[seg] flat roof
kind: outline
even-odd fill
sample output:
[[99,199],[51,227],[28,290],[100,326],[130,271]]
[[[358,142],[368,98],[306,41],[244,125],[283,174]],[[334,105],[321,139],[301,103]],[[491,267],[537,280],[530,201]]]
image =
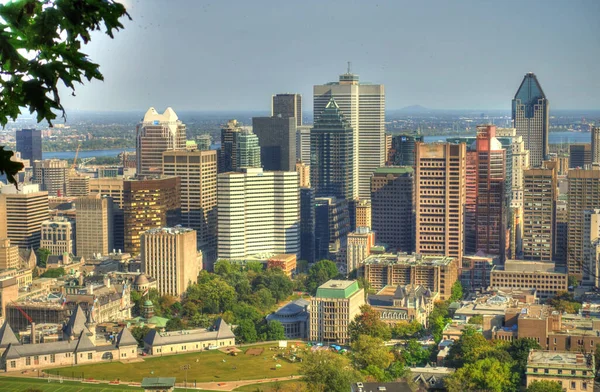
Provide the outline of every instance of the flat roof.
[[380,167],[376,169],[374,173],[377,174],[404,174],[413,173],[414,171],[412,167],[410,166],[387,166],[383,167]]
[[532,350],[529,355],[528,360],[528,366],[538,366],[542,367],[546,366],[555,367],[578,368],[594,368],[593,356],[575,352],[560,352],[554,351]]
[[322,285],[317,289],[316,298],[348,298],[360,289],[356,280],[330,280]]

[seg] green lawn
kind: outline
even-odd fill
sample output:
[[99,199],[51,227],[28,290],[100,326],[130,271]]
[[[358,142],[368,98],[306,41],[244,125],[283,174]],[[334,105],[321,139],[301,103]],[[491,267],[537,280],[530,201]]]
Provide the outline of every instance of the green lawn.
[[[144,357],[144,361],[125,364],[117,362],[52,369],[45,371],[52,374],[58,374],[69,377],[73,375],[80,377],[97,379],[102,380],[117,380],[139,382],[145,377],[176,377],[178,382],[185,380],[185,371],[180,368],[184,365],[191,365],[187,376],[188,382],[212,382],[284,377],[299,374],[299,363],[293,363],[283,360],[276,362],[272,357],[275,352],[268,349],[272,345],[254,346],[250,348],[262,347],[266,350],[259,356],[253,356],[240,353],[236,357],[227,355],[216,350],[212,351],[157,357]],[[282,365],[279,369],[274,370],[277,363]]]
[[15,377],[0,377],[0,391],[5,392],[21,392],[31,388],[37,389],[46,392],[109,392],[132,391],[140,391],[139,387],[116,386],[101,384],[99,385],[85,384],[74,382],[63,381],[63,383],[54,382],[48,383],[47,379],[34,379]]
[[[253,392],[257,391],[266,392],[272,392],[276,391],[277,383],[262,383],[258,384],[254,384],[241,387],[235,389],[234,391],[245,392]],[[296,391],[301,390],[306,386],[305,382],[297,380],[291,381],[283,381],[278,384],[282,392],[292,392]]]

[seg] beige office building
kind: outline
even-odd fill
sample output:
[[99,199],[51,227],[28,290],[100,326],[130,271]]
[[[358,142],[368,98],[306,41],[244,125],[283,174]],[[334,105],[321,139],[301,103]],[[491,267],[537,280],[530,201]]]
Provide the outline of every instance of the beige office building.
[[11,244],[18,246],[20,248],[35,249],[39,248],[41,233],[41,224],[49,218],[49,213],[48,192],[39,192],[39,184],[31,184],[27,185],[21,184],[18,190],[13,186],[5,186],[0,189],[0,238],[7,238],[11,240]]
[[356,228],[363,227],[370,229],[372,228],[372,210],[371,201],[367,200],[360,200],[354,203],[355,213],[355,220],[354,225]]
[[516,136],[516,128],[497,128],[496,133],[496,137],[512,137],[512,143],[511,147],[512,151],[512,177],[511,181],[512,193],[510,196],[511,207],[523,207],[523,196],[524,192],[523,177],[524,170],[529,169],[530,151],[525,149],[525,143],[522,136]]
[[302,162],[297,162],[295,168],[296,166],[296,171],[298,174],[299,187],[304,188],[310,188],[310,165],[306,163]]
[[298,177],[296,172],[264,172],[259,168],[241,168],[239,172],[222,173],[218,177],[218,257],[226,259],[242,259],[246,257],[266,253],[300,255],[300,222]]
[[591,147],[592,163],[600,163],[600,126],[595,126],[591,127]]
[[598,287],[600,283],[600,267],[599,263],[600,249],[600,209],[584,210],[583,250],[583,256],[584,254],[582,273],[582,285],[587,286]]
[[357,269],[364,260],[370,255],[372,246],[375,246],[375,240],[376,238],[375,233],[368,228],[369,227],[357,227],[356,231],[348,234],[347,238],[346,257],[346,273],[349,273]]
[[354,138],[354,157],[359,158],[354,160],[355,168],[353,172],[359,174],[354,184],[354,189],[358,189],[358,195],[360,199],[370,200],[370,177],[375,170],[385,164],[386,141],[385,136],[385,93],[383,85],[373,84],[360,84],[358,75],[351,73],[350,68],[348,72],[339,76],[339,81],[320,85],[315,85],[313,89],[314,99],[314,123],[318,121],[320,115],[324,110],[331,98],[335,100],[345,118],[353,130]]
[[72,174],[68,176],[67,189],[67,196],[72,197],[78,197],[87,196],[90,192],[90,177],[84,175]]
[[559,384],[563,391],[574,392],[590,392],[595,390],[594,383],[595,372],[596,372],[594,355],[581,353],[561,351],[555,351],[531,350],[528,355],[526,371],[526,386],[528,387],[535,381],[546,381],[555,382]]
[[169,294],[180,298],[190,285],[197,282],[198,275],[202,269],[202,253],[197,251],[195,230],[177,227],[175,228],[159,228],[146,231],[141,235],[141,252],[142,272],[157,279],[157,289],[161,295]]
[[555,251],[556,219],[556,204],[558,196],[556,162],[544,161],[541,168],[530,169],[524,170],[523,229],[523,239],[522,244],[524,260],[549,262],[553,260]]
[[181,225],[195,230],[197,234],[197,247],[202,250],[204,263],[212,264],[216,259],[217,235],[217,150],[204,150],[202,151],[167,151],[163,153],[163,173],[168,176],[178,176],[181,180]]
[[568,274],[575,275],[581,278],[583,274],[584,244],[584,211],[594,209],[600,207],[600,170],[589,170],[575,169],[569,171],[567,178],[568,178],[568,241],[567,258]]
[[[0,241],[0,270],[7,269],[15,269],[19,268],[20,264],[19,249],[17,245],[11,245],[10,240],[6,238],[2,238]],[[1,293],[0,296],[1,299]]]
[[464,208],[466,197],[466,147],[464,143],[459,144],[441,143],[426,144],[419,142],[415,144],[415,194],[416,216],[416,253],[424,255],[442,255],[457,259],[460,267],[464,244]]
[[113,251],[113,229],[114,225],[113,218],[113,206],[111,197],[109,197],[97,194],[89,196],[83,197],[76,199],[76,207],[77,211],[76,222],[76,245],[77,255],[89,259],[98,254],[103,255],[107,255]]
[[490,287],[497,289],[509,288],[516,289],[535,289],[537,293],[538,298],[545,300],[553,297],[559,292],[568,290],[568,276],[564,269],[556,266],[554,262],[541,262],[514,260],[506,260],[504,266],[494,266],[491,271],[490,276]]
[[103,178],[98,178],[90,179],[90,194],[100,194],[104,196],[108,196],[112,198],[113,203],[116,208],[122,209],[123,207],[124,177],[115,178],[111,178],[105,177]]
[[69,168],[67,161],[55,159],[37,161],[39,160],[33,161],[33,174],[32,183],[40,185],[40,191],[47,191],[49,196],[65,196],[67,191]]
[[359,288],[357,281],[331,280],[322,285],[318,288],[315,296],[310,299],[309,336],[310,341],[326,343],[333,343],[345,345],[350,343],[350,336],[348,328],[349,324],[361,313],[360,307],[365,304],[364,289]]
[[171,107],[167,108],[163,114],[159,114],[152,106],[145,114],[141,123],[137,125],[136,145],[137,175],[159,175],[162,171],[162,153],[171,150],[186,150],[186,126],[178,118],[178,117]]
[[48,249],[51,255],[62,255],[65,253],[74,254],[74,247],[75,243],[74,238],[75,233],[73,225],[67,218],[60,216],[56,216],[42,223],[41,230],[41,235],[40,248]]

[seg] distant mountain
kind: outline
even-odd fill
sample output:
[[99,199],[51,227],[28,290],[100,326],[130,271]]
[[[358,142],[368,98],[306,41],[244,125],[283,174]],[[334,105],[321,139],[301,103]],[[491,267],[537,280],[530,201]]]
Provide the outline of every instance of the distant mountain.
[[427,112],[431,111],[431,109],[424,107],[420,105],[410,105],[412,106],[408,106],[401,109],[398,111],[406,112],[410,112],[414,113],[415,112]]

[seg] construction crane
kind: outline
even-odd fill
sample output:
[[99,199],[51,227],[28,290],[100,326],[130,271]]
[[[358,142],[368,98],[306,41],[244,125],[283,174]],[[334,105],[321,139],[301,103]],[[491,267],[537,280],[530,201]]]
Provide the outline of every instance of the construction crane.
[[78,158],[78,154],[81,146],[81,143],[78,143],[78,144],[74,158],[72,166],[70,172],[71,170],[71,174],[75,174],[77,158]]
[[90,157],[88,158],[82,158],[79,167],[80,169],[84,168],[86,164],[96,159],[94,158],[96,157]]
[[32,319],[22,308],[18,306],[16,302],[13,301],[12,304],[28,321],[30,323],[31,333],[30,343],[35,343],[36,336],[35,335],[35,323]]

